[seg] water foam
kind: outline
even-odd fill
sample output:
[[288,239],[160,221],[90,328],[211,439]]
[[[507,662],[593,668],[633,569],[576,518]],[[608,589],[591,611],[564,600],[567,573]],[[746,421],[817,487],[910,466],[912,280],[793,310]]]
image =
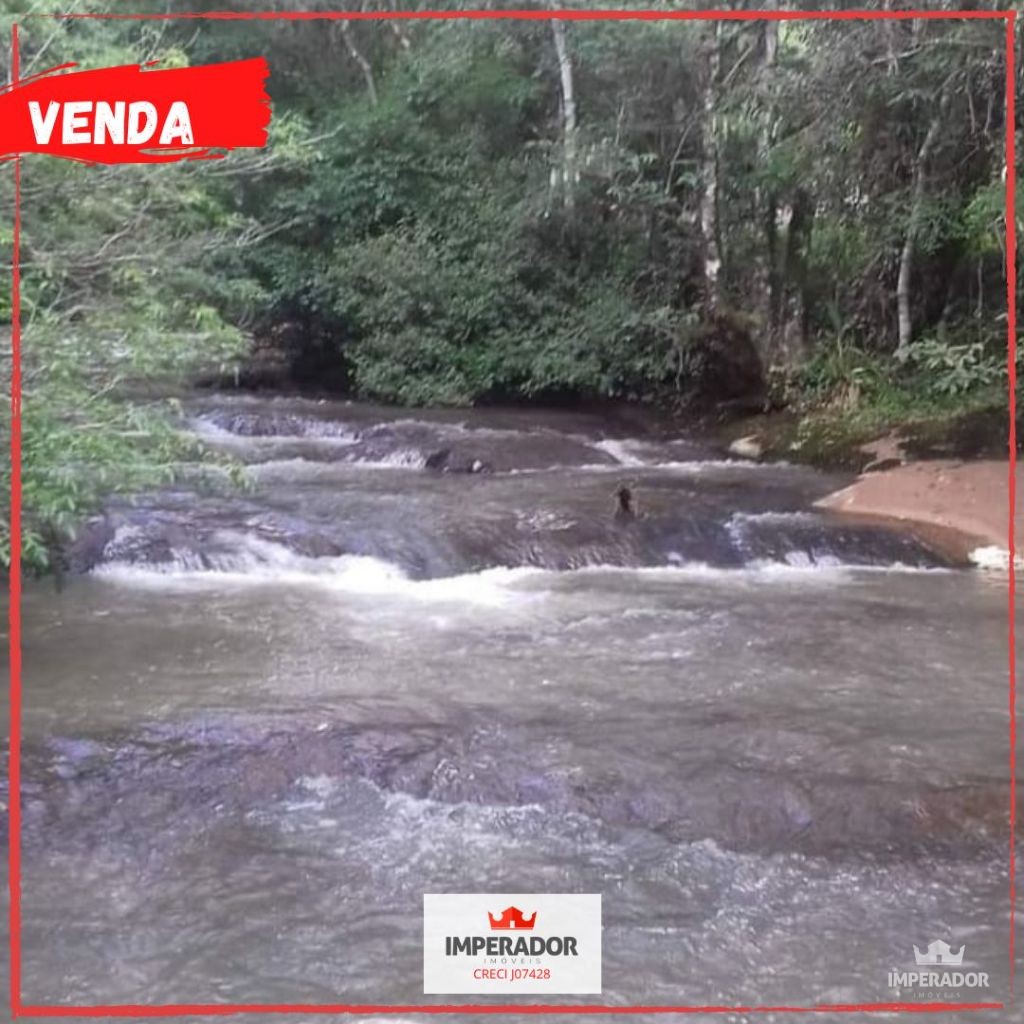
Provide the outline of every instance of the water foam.
[[760,463],[745,459],[721,458],[705,458],[674,460],[657,458],[658,444],[654,442],[628,438],[624,439],[604,439],[590,445],[595,449],[603,452],[616,461],[613,465],[601,464],[584,466],[579,468],[609,471],[620,471],[622,467],[681,473],[696,473],[718,470],[756,471],[760,469],[788,469],[792,464],[783,461]]
[[863,574],[895,573],[918,574],[947,574],[955,570],[938,567],[921,567],[898,563],[883,565],[868,565],[842,562],[840,559],[828,556],[813,560],[803,552],[790,552],[784,561],[768,559],[755,559],[739,567],[722,567],[699,561],[687,561],[677,554],[669,554],[669,564],[658,566],[626,567],[607,565],[592,565],[553,575],[611,577],[627,574],[633,577],[667,581],[696,579],[729,583],[765,582],[790,579],[816,583],[831,584],[853,579]]
[[245,446],[282,444],[306,441],[332,445],[350,446],[359,440],[359,434],[347,425],[333,421],[299,417],[288,417],[285,421],[290,429],[263,433],[233,430],[220,424],[213,416],[201,415],[190,420],[190,426],[200,439],[223,445]]
[[[173,549],[163,562],[141,562],[117,557],[92,569],[93,576],[123,585],[155,589],[238,587],[266,585],[309,586],[331,592],[396,599],[490,606],[498,606],[552,592],[560,578],[593,577],[676,580],[696,579],[738,583],[799,578],[824,583],[850,579],[855,573],[900,572],[949,572],[940,568],[921,568],[898,563],[876,566],[845,562],[834,556],[811,557],[803,551],[790,551],[781,559],[754,559],[739,567],[715,566],[669,551],[666,564],[654,566],[589,565],[569,570],[546,569],[534,566],[497,567],[429,579],[412,579],[401,566],[378,557],[351,554],[315,557],[300,554],[282,544],[243,532],[221,531],[213,536],[210,550]],[[126,544],[139,531],[134,527],[124,527],[116,539]]]
[[414,580],[398,565],[372,556],[350,555],[317,558],[300,555],[283,545],[246,534],[236,534],[225,531],[215,537],[222,550],[201,555],[190,551],[173,551],[171,560],[144,564],[115,560],[94,568],[92,575],[120,584],[160,589],[179,586],[309,585],[340,593],[495,606],[505,604],[517,596],[511,585],[543,571],[532,567],[510,568],[502,567],[426,580]]
[[767,469],[786,470],[792,468],[792,464],[784,462],[770,463],[759,463],[738,459],[695,459],[678,461],[618,463],[611,464],[605,463],[561,464],[546,467],[525,469],[513,469],[506,472],[509,476],[552,473],[557,472],[587,472],[609,474],[622,474],[624,469],[649,473],[662,472],[682,475],[724,471],[761,471]]
[[308,459],[300,456],[284,459],[270,459],[247,466],[247,472],[258,479],[275,477],[294,478],[305,477],[314,478],[333,473],[343,473],[351,468],[393,470],[420,470],[426,466],[427,457],[424,453],[415,449],[406,448],[397,450],[380,457],[366,457],[355,454],[350,454],[327,460]]
[[822,522],[822,517],[816,513],[804,511],[790,511],[786,512],[774,511],[764,512],[736,512],[730,517],[729,526],[742,527],[759,524],[784,526],[816,524]]
[[365,468],[394,469],[424,469],[427,462],[427,457],[422,451],[412,448],[402,448],[378,457],[370,458],[354,455],[347,457],[343,460],[345,464],[359,466]]
[[592,447],[603,452],[613,458],[619,466],[642,466],[646,465],[645,461],[634,453],[632,449],[637,446],[639,442],[622,439],[604,439],[593,444]]

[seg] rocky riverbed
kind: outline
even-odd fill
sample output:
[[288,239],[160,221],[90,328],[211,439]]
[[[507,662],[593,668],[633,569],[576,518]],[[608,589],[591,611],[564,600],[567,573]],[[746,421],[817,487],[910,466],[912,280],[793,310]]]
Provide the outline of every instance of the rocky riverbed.
[[[735,457],[713,437],[596,415],[517,410],[401,411],[341,402],[203,395],[186,403],[189,428],[248,467],[245,489],[215,475],[115,502],[83,532],[64,586],[30,585],[24,599],[24,995],[31,1002],[318,1001],[421,1002],[421,894],[442,891],[601,891],[605,909],[605,1002],[738,1004],[893,1001],[888,972],[914,965],[913,943],[966,943],[972,968],[989,972],[995,1001],[1006,992],[1008,799],[1004,577],[963,568],[935,545],[878,523],[844,522],[814,504],[854,482],[855,476]],[[620,488],[630,488],[634,516],[615,515]]]

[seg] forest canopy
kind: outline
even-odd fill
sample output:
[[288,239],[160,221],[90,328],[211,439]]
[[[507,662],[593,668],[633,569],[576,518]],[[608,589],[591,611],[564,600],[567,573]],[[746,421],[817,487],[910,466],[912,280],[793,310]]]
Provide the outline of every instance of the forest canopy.
[[[106,492],[169,480],[200,453],[175,424],[173,396],[182,383],[199,380],[335,391],[412,405],[615,398],[684,407],[721,403],[833,408],[891,418],[1005,403],[1005,26],[1003,21],[379,21],[61,21],[36,16],[67,8],[53,0],[7,4],[21,23],[22,75],[71,61],[88,68],[153,60],[179,66],[265,55],[274,110],[269,146],[214,162],[151,167],[91,167],[40,157],[23,158],[23,274],[26,556],[33,562]],[[0,204],[11,211],[13,173],[0,170]],[[246,4],[191,0],[187,9],[244,9]],[[10,320],[9,274],[0,286],[0,318]],[[0,235],[10,266],[11,216],[4,216]],[[134,9],[163,11],[168,4],[139,0]],[[363,10],[388,10],[387,0],[363,0]],[[75,14],[109,6],[80,0]]]

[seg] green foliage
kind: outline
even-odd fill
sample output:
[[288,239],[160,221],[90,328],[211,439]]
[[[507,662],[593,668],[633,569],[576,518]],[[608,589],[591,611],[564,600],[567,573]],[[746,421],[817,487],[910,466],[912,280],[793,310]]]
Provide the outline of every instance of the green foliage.
[[[55,547],[72,535],[76,522],[111,492],[162,484],[210,455],[176,426],[180,413],[175,402],[148,396],[175,392],[192,373],[227,369],[244,350],[245,333],[224,318],[260,292],[252,275],[229,276],[219,273],[225,255],[253,223],[236,209],[222,181],[200,165],[91,167],[45,157],[23,157],[22,248],[22,555],[28,570],[45,570]],[[138,61],[136,48],[119,42],[119,33],[92,23],[44,33],[33,20],[23,36],[26,62],[31,62],[31,42],[50,43],[45,60],[55,63],[71,58],[88,67]],[[0,469],[0,563],[10,560],[10,466]],[[184,51],[167,38],[157,55],[176,67],[187,62]],[[0,205],[11,208],[12,175],[0,175]],[[5,275],[0,297],[0,316],[10,317],[9,278]],[[6,389],[10,379],[5,361],[1,377]],[[0,244],[11,242],[8,220]]]
[[[435,45],[428,43],[378,87],[379,103],[351,95],[330,117],[343,126],[281,201],[298,222],[252,261],[256,275],[265,281],[278,316],[320,325],[333,340],[338,359],[348,362],[360,394],[408,403],[466,404],[482,398],[528,397],[572,393],[651,397],[679,376],[672,322],[688,315],[651,294],[637,295],[631,283],[648,259],[641,241],[648,211],[662,200],[661,186],[643,180],[654,157],[601,147],[600,173],[578,185],[578,216],[570,219],[549,188],[550,147],[530,141],[532,125],[554,97],[523,56],[537,40],[526,32],[486,33],[477,47],[455,47],[452,31],[440,28]],[[613,241],[599,225],[586,223],[610,201],[637,224],[622,224]]]
[[[74,60],[85,68],[156,59],[171,67],[268,53],[274,111],[267,150],[233,153],[226,161],[153,167],[86,167],[45,158],[24,159],[25,554],[31,564],[107,491],[158,484],[204,456],[175,429],[175,406],[148,396],[174,393],[197,372],[220,373],[235,365],[252,333],[300,340],[288,357],[317,359],[356,393],[410,404],[597,396],[672,402],[701,395],[724,310],[738,314],[722,345],[757,349],[775,398],[798,407],[880,420],[996,400],[1005,378],[1000,359],[1003,327],[1002,25],[980,21],[766,23],[652,22],[565,24],[576,105],[576,133],[567,137],[562,79],[551,25],[543,21],[282,23],[66,20],[37,17],[22,24],[23,70]],[[897,363],[896,283],[909,237],[912,335],[908,358]],[[0,319],[10,317],[10,285],[0,274]],[[204,9],[243,8],[240,0],[198,0]],[[11,175],[0,173],[0,205],[11,203]],[[34,0],[34,14],[56,14],[57,0]],[[705,272],[713,245],[721,266],[715,281]],[[922,163],[922,146],[938,117],[941,128]],[[0,250],[11,245],[9,219],[0,218]],[[138,0],[140,11],[164,11],[164,0]],[[81,0],[79,11],[100,10],[102,0]]]
[[[1005,186],[1000,180],[977,189],[964,207],[961,220],[956,230],[972,255],[980,256],[1003,253],[1003,248],[1006,212],[1007,208]],[[1017,224],[1024,222],[1024,196],[1015,193]]]
[[788,398],[799,411],[811,415],[808,429],[817,430],[820,423],[813,415],[823,411],[842,414],[853,430],[949,416],[965,409],[1004,408],[1006,400],[1006,360],[992,339],[935,337],[914,342],[905,361],[874,353],[840,340],[820,349],[794,377],[778,383],[780,389],[788,388]]
[[[210,308],[195,309],[189,331],[173,331],[165,322],[168,312],[153,301],[131,315],[116,315],[116,329],[103,326],[101,318],[73,326],[60,317],[39,317],[23,335],[26,356],[23,395],[22,497],[23,501],[23,557],[29,570],[46,569],[53,546],[72,536],[77,519],[112,491],[137,489],[165,483],[197,462],[213,457],[176,425],[181,410],[175,400],[127,400],[126,394],[159,381],[175,384],[184,372],[200,366],[223,367],[239,353],[241,335],[224,325]],[[9,511],[0,507],[0,556],[6,564],[10,550]],[[4,465],[0,480],[5,496],[10,492],[9,466]]]
[[917,369],[925,390],[938,395],[954,397],[988,389],[1005,379],[1005,360],[999,358],[982,340],[957,344],[934,336],[914,342],[909,351],[909,361]]
[[821,347],[810,361],[798,372],[797,379],[803,400],[809,404],[827,404],[853,393],[871,395],[887,381],[888,373],[879,359],[856,345],[842,342],[838,337],[834,344]]

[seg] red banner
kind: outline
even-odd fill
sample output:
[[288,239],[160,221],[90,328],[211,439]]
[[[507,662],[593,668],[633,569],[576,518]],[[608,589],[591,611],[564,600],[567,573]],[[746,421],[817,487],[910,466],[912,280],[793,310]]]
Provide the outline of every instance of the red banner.
[[269,70],[263,57],[210,65],[162,70],[135,65],[67,72],[62,68],[26,79],[0,92],[0,159],[22,153],[42,153],[96,163],[148,163],[223,157],[226,151],[242,147],[263,147],[272,110],[264,87]]

